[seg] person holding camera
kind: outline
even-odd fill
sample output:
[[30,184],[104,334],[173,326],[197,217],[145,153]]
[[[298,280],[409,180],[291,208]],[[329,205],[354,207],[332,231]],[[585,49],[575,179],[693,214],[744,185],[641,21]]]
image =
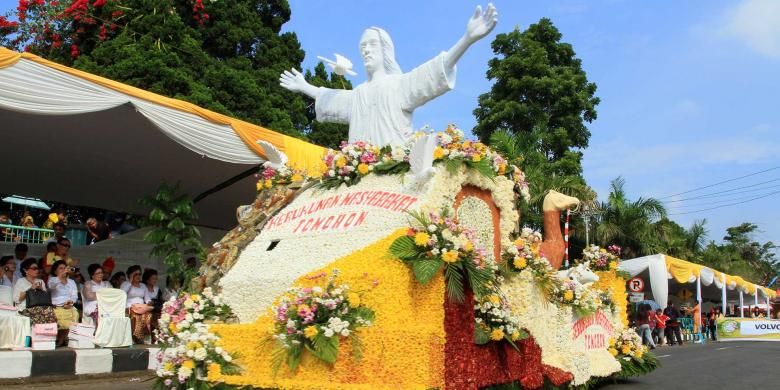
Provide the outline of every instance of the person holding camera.
[[67,333],[72,323],[78,322],[79,316],[77,309],[74,306],[78,299],[78,288],[74,280],[68,277],[69,272],[74,272],[73,268],[68,266],[65,260],[59,260],[54,262],[48,284],[51,295],[51,300],[56,317],[59,331],[58,334],[58,346],[67,342]]
[[40,324],[55,323],[57,320],[51,305],[51,300],[47,292],[45,283],[39,277],[40,271],[37,262],[34,258],[29,258],[21,263],[20,270],[23,277],[18,280],[14,286],[13,295],[19,314],[30,317],[31,325]]

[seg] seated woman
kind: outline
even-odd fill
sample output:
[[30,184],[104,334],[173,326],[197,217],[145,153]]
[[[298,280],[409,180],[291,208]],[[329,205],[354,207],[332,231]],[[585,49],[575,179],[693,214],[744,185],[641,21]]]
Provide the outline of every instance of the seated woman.
[[26,307],[26,297],[28,292],[32,290],[46,290],[46,285],[39,277],[40,270],[35,259],[30,258],[20,263],[20,271],[23,277],[18,280],[14,286],[13,294],[15,303],[20,314],[29,317],[32,325],[39,324],[56,323],[57,319],[51,305],[47,305],[31,307]]
[[157,324],[160,317],[163,303],[164,302],[163,293],[158,284],[159,279],[158,272],[154,269],[149,268],[144,271],[142,278],[142,283],[146,286],[149,300],[146,303],[153,307],[151,325],[152,323],[152,332],[154,335],[154,331],[157,327]]
[[53,263],[51,270],[51,276],[48,281],[48,287],[50,291],[59,330],[57,344],[62,345],[67,343],[67,337],[68,331],[73,322],[79,322],[79,314],[74,305],[78,299],[78,287],[74,280],[68,278],[69,268],[65,260],[58,260]]
[[141,267],[138,265],[134,265],[128,268],[127,273],[128,280],[122,284],[121,289],[127,293],[127,310],[132,323],[132,335],[135,344],[144,344],[147,336],[151,338],[151,328],[153,306],[146,304],[150,300],[148,290],[145,285],[141,282]]
[[99,289],[112,287],[108,282],[103,280],[104,272],[102,266],[98,264],[90,264],[87,269],[90,277],[90,280],[85,283],[82,294],[83,302],[83,316],[92,318],[94,326],[97,328],[99,316],[97,304],[97,298],[96,293]]
[[0,267],[2,267],[2,277],[0,277],[0,285],[4,285],[8,287],[13,288],[16,282],[19,278],[16,272],[16,263],[13,256],[3,256],[0,260]]
[[112,287],[115,288],[120,289],[127,279],[125,273],[121,271],[114,274],[110,277],[109,281]]

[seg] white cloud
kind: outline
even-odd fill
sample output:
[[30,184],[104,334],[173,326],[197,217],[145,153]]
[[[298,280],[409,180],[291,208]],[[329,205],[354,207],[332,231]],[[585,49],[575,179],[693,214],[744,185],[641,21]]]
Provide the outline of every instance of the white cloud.
[[772,58],[780,58],[780,1],[774,0],[744,0],[737,7],[732,9],[727,16],[726,32],[740,39],[755,51]]

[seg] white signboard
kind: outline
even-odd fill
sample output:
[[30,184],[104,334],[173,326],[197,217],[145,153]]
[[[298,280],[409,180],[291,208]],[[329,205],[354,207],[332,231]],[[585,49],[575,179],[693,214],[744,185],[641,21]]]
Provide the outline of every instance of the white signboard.
[[742,335],[761,335],[776,334],[780,335],[780,321],[761,321],[752,320],[748,321],[740,321],[740,331]]
[[633,303],[637,303],[642,301],[645,300],[645,294],[640,292],[630,292],[629,295],[629,302]]

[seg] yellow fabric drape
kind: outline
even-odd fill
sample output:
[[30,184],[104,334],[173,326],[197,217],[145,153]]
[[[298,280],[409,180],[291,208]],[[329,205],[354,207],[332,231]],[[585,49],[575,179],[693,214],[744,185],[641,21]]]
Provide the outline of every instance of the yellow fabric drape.
[[705,266],[692,263],[669,256],[664,256],[666,264],[667,270],[678,283],[689,283],[691,276],[699,277],[701,269]]
[[325,148],[246,122],[208,110],[191,103],[167,97],[125,84],[59,64],[29,53],[20,53],[0,47],[0,69],[14,65],[21,59],[26,59],[51,68],[89,81],[102,86],[133,97],[142,99],[163,106],[196,115],[213,123],[230,126],[249,148],[261,157],[266,158],[256,140],[266,140],[288,156],[288,160],[291,166],[301,169],[307,169],[309,176],[320,177],[320,158],[326,152]]

